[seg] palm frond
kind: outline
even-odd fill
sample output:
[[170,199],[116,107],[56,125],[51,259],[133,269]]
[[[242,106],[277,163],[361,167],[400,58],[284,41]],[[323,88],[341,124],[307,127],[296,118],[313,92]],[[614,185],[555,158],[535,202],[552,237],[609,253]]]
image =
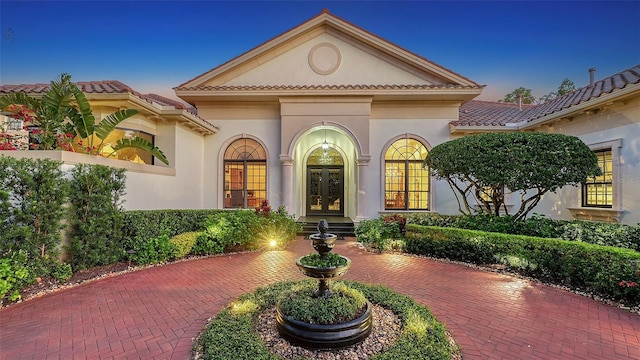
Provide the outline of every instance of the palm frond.
[[71,81],[71,76],[63,73],[58,79],[51,81],[49,90],[42,96],[42,106],[51,108],[50,114],[55,114],[58,119],[63,120],[67,113],[67,111],[71,106],[74,97],[71,85],[76,86]]
[[34,98],[30,96],[23,92],[11,92],[0,97],[0,109],[5,110],[11,105],[22,105],[27,107],[35,112],[39,109],[40,105],[39,99]]
[[132,116],[138,113],[138,111],[134,109],[126,109],[122,110],[119,110],[109,115],[100,121],[95,128],[95,134],[99,139],[104,140],[116,127],[119,123]]
[[69,112],[69,116],[75,127],[77,134],[82,138],[86,138],[94,133],[95,127],[95,117],[91,109],[89,102],[84,94],[75,84],[71,84],[71,90],[76,100],[78,108],[79,109],[71,108]]
[[148,152],[162,162],[167,165],[170,163],[162,151],[157,147],[147,140],[139,137],[135,137],[134,139],[119,139],[116,144],[113,148],[115,152],[127,148],[135,148],[143,150]]

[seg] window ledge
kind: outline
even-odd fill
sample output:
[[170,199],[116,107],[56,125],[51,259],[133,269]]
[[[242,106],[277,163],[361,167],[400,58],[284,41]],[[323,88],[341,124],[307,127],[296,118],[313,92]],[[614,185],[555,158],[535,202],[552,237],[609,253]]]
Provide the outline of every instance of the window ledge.
[[175,168],[137,163],[121,160],[65,151],[53,150],[49,151],[41,150],[27,150],[23,151],[17,150],[10,150],[6,151],[0,151],[0,155],[11,157],[18,159],[26,158],[39,159],[48,159],[62,162],[69,165],[82,164],[101,165],[124,169],[128,171],[151,174],[170,176],[175,176],[176,173]]
[[581,220],[586,220],[604,222],[615,223],[619,223],[624,212],[624,210],[618,210],[607,208],[602,208],[580,207],[578,208],[568,208],[574,218]]

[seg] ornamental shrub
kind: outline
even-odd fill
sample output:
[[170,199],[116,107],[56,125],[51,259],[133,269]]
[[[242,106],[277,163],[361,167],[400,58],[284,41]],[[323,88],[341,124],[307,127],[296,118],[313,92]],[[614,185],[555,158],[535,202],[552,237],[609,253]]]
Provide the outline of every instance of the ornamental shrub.
[[256,234],[263,223],[262,218],[253,211],[243,210],[232,210],[230,211],[222,211],[215,214],[207,219],[203,233],[199,236],[193,250],[194,253],[203,255],[216,254],[233,249],[238,250],[245,250],[256,249],[260,246],[259,238]]
[[60,282],[63,283],[72,277],[73,274],[71,265],[67,263],[61,263],[56,265],[51,274],[51,276]]
[[195,243],[196,243],[197,239],[201,232],[187,232],[174,236],[169,241],[175,245],[175,258],[180,259],[191,253]]
[[375,247],[380,250],[384,250],[389,248],[393,239],[397,239],[402,236],[399,224],[395,221],[386,222],[382,219],[378,218],[376,219],[369,219],[361,221],[356,227],[354,231],[358,241]]
[[21,298],[20,291],[23,287],[32,283],[35,281],[35,277],[32,271],[26,265],[27,261],[27,257],[25,253],[21,251],[17,252],[13,252],[8,256],[0,258],[0,305],[4,300],[6,296],[8,301],[15,301]]
[[208,217],[225,210],[209,209],[200,210],[188,209],[166,209],[164,210],[135,210],[123,212],[123,230],[125,239],[148,238],[154,237],[162,235],[165,230],[169,228],[169,236],[172,237],[183,233],[203,230]]
[[123,222],[122,209],[122,198],[125,194],[125,177],[124,170],[100,165],[94,165],[78,164],[71,172],[71,190],[70,197],[71,229],[70,234],[71,240],[70,251],[72,268],[76,271],[92,267],[114,263],[123,260],[125,256],[122,231]]
[[176,245],[170,241],[167,230],[165,234],[152,238],[147,241],[135,243],[132,249],[135,252],[128,253],[129,259],[139,265],[155,264],[169,261],[175,259]]
[[355,319],[358,313],[365,305],[367,300],[360,291],[350,288],[342,283],[331,283],[330,288],[334,295],[330,297],[316,297],[317,285],[313,283],[306,283],[293,287],[290,291],[282,293],[278,303],[281,310],[286,317],[312,324],[335,324],[344,323]]
[[509,216],[500,217],[488,214],[462,215],[442,215],[435,213],[412,213],[407,216],[407,223],[426,226],[454,227],[472,230],[476,230],[549,238],[553,238],[590,243],[599,245],[620,247],[640,251],[640,225],[635,226],[577,220],[572,221],[551,219],[539,214],[534,214],[527,219],[517,220],[513,217]]
[[445,257],[453,260],[466,261],[482,264],[503,263],[513,271],[548,282],[565,286],[636,305],[640,303],[640,286],[627,286],[640,283],[640,253],[632,250],[573,241],[494,233],[452,228],[427,227],[416,225],[408,225],[408,230],[405,250],[410,253],[438,257]]
[[62,163],[46,159],[16,159],[0,155],[0,190],[0,221],[2,221],[2,234],[0,234],[0,256],[7,257],[16,252],[23,252],[26,256],[25,267],[28,263],[35,276],[47,276],[56,263],[62,238],[61,232],[63,228],[62,221],[66,212],[64,205],[67,200],[68,184],[60,167]]
[[302,229],[301,225],[296,222],[294,216],[288,214],[284,206],[280,206],[276,211],[265,212],[263,207],[257,212],[260,223],[255,233],[257,244],[268,244],[272,241],[276,241],[276,247],[283,248],[296,238],[298,232]]

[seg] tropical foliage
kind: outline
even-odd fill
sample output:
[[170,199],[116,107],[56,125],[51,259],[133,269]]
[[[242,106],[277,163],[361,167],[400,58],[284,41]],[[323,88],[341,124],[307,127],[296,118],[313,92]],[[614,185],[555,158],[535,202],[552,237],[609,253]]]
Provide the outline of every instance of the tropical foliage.
[[[94,155],[102,155],[105,145],[104,141],[111,132],[115,130],[116,126],[128,118],[138,113],[136,109],[123,109],[110,114],[98,122],[93,114],[88,100],[83,92],[71,80],[71,76],[63,73],[59,78],[52,81],[48,89],[41,98],[36,98],[20,92],[13,92],[0,97],[0,108],[4,111],[13,113],[12,117],[25,121],[26,124],[36,126],[37,129],[32,130],[32,139],[36,148],[43,150],[49,150],[57,148],[82,152]],[[109,158],[122,149],[136,148],[150,153],[164,163],[168,165],[168,160],[161,150],[146,139],[136,137],[132,139],[121,139],[116,142],[115,146],[111,146],[111,152],[103,155]],[[71,148],[70,143],[74,136],[77,141]]]

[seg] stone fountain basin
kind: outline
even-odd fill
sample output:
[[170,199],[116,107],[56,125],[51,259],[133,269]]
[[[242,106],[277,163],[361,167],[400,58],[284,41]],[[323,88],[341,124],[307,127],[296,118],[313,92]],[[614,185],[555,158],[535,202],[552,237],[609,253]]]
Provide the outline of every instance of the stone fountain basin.
[[372,331],[372,307],[371,303],[367,301],[364,314],[358,318],[345,323],[328,325],[320,324],[312,324],[289,318],[282,313],[278,306],[276,315],[277,327],[280,334],[289,341],[295,344],[310,348],[321,349],[329,349],[346,347],[363,341]]
[[307,255],[302,256],[296,260],[296,264],[301,272],[308,277],[319,279],[328,279],[340,277],[345,274],[351,265],[351,261],[349,258],[339,255],[341,258],[346,259],[347,263],[346,265],[334,267],[320,267],[305,265],[301,263],[301,259]]

